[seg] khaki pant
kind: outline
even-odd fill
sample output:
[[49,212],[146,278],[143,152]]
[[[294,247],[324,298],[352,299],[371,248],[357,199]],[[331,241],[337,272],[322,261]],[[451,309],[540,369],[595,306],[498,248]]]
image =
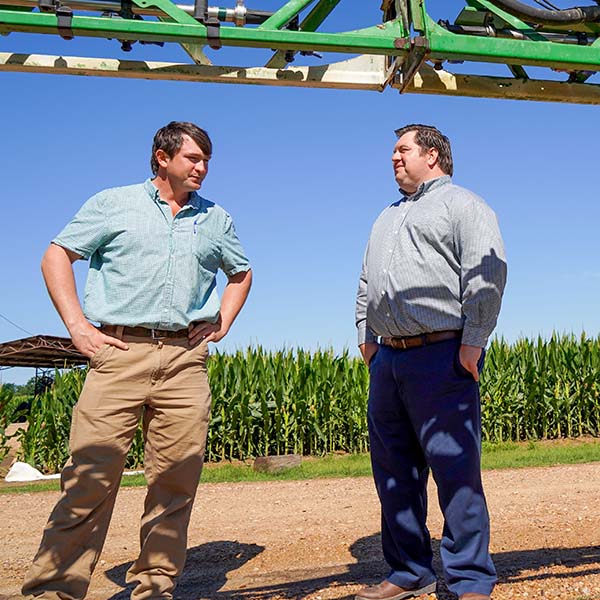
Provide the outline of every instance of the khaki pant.
[[130,350],[123,351],[112,346],[104,346],[93,356],[83,390],[73,412],[70,442],[71,456],[62,473],[61,480],[62,494],[48,521],[40,547],[23,587],[23,593],[49,600],[79,600],[85,598],[91,576],[103,546],[126,458],[142,412],[145,443],[145,470],[148,486],[140,533],[140,555],[127,574],[127,582],[138,582],[131,596],[134,600],[171,599],[176,577],[181,573],[185,561],[188,523],[203,463],[211,401],[206,369],[207,343],[190,349],[187,339],[152,339],[124,336]]

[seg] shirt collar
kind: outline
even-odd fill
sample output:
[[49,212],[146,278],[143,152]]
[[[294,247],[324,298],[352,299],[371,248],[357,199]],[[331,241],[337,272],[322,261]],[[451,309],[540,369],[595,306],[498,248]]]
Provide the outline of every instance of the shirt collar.
[[[153,201],[158,204],[161,200],[159,191],[150,178],[148,178],[144,183],[144,188]],[[200,210],[201,208],[203,199],[196,192],[192,192],[189,199],[187,204],[183,208],[190,207],[196,210]]]
[[152,182],[150,178],[145,180],[143,185],[145,190],[154,202],[158,203],[160,199],[159,191],[156,187]]
[[451,182],[451,177],[448,175],[444,175],[442,176],[428,180],[420,184],[416,191],[412,194],[408,194],[400,188],[400,190],[404,195],[407,200],[414,201],[418,199],[423,195],[428,192],[444,185]]

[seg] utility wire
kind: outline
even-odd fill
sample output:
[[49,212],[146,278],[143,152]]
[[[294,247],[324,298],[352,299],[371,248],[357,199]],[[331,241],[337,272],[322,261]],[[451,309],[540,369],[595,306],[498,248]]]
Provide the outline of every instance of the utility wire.
[[0,313],[0,317],[18,329],[31,336],[35,335],[31,332],[21,327],[9,319],[7,317]]
[[552,4],[547,0],[533,0],[534,2],[543,8],[549,9],[555,11],[561,10],[559,8]]

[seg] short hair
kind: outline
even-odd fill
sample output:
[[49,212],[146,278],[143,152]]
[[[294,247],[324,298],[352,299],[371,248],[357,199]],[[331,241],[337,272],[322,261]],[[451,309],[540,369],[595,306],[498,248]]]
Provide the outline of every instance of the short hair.
[[432,126],[420,124],[410,124],[398,129],[394,131],[398,139],[405,134],[414,131],[416,132],[415,138],[415,142],[422,150],[421,155],[434,147],[438,152],[438,164],[441,170],[446,174],[452,176],[453,174],[453,161],[451,147],[449,138],[444,135],[436,128]]
[[158,150],[163,150],[169,157],[173,157],[180,149],[183,143],[183,136],[187,135],[197,144],[204,154],[208,156],[212,155],[212,142],[207,132],[191,122],[184,122],[172,121],[157,131],[154,137],[150,163],[153,175],[158,174],[159,165],[155,155]]

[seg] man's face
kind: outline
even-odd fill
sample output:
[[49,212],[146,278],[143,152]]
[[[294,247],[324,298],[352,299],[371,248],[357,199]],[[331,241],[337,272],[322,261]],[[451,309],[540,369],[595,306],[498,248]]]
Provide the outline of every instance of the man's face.
[[433,149],[424,152],[415,142],[416,131],[409,131],[400,137],[395,145],[392,157],[392,161],[396,180],[402,190],[409,193],[414,193],[420,184],[431,178],[432,172],[432,167],[436,164],[437,156],[437,150]]
[[199,189],[208,173],[208,164],[211,157],[206,155],[194,141],[188,136],[184,134],[182,145],[178,152],[171,158],[162,150],[157,151],[157,159],[161,167],[166,170],[167,177],[171,182],[172,186],[189,192],[195,191]]

